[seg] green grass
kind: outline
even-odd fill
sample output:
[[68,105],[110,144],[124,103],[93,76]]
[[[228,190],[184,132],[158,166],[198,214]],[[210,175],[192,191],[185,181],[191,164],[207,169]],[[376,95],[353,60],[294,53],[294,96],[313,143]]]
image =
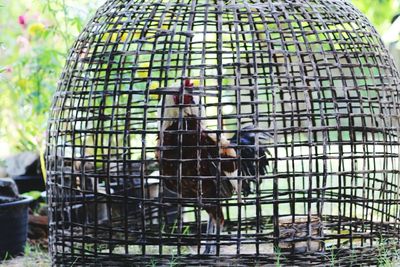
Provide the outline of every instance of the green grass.
[[[25,249],[25,255],[10,259],[9,258],[1,263],[0,262],[0,267],[44,267],[51,266],[51,260],[48,254],[48,252],[42,249],[37,246],[32,246],[28,244]],[[389,244],[386,242],[381,242],[378,247],[377,266],[382,267],[390,267],[399,266],[400,262],[400,251],[395,249],[393,244]],[[332,249],[332,253],[328,254],[328,259],[327,266],[339,266],[339,259]],[[284,261],[284,257],[278,248],[276,251],[276,262],[275,266],[285,266]],[[179,256],[175,255],[171,255],[171,258],[169,262],[166,266],[172,267],[176,266],[179,262]],[[149,262],[147,266],[151,267],[155,266],[159,266],[156,257]]]
[[381,242],[378,247],[379,252],[378,257],[378,266],[383,267],[392,267],[399,266],[400,264],[400,252],[397,248],[396,244],[388,242]]
[[42,249],[38,246],[32,246],[28,244],[27,244],[24,251],[24,256],[19,256],[14,258],[6,257],[2,263],[0,260],[0,267],[44,267],[51,266],[51,260],[49,255],[47,251]]

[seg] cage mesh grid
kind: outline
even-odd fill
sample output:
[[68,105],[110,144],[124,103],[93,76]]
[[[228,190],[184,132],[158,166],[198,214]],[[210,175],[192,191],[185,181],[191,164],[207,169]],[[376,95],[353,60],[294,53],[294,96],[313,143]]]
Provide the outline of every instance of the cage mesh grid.
[[[108,0],[98,11],[77,39],[67,60],[51,109],[46,153],[50,218],[50,250],[55,265],[119,264],[234,265],[270,264],[277,261],[288,264],[323,264],[327,262],[373,264],[379,259],[383,245],[388,250],[397,248],[399,240],[399,141],[399,76],[376,31],[359,11],[345,0],[270,0],[258,1],[230,0],[134,1]],[[224,170],[230,164],[235,170],[229,173]],[[208,224],[210,213],[215,219]]]

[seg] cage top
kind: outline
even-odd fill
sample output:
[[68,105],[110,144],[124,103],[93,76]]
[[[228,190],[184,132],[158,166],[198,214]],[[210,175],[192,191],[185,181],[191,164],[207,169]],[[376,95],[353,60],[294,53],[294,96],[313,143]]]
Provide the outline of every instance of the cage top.
[[[248,122],[261,125],[265,128],[286,128],[284,120],[297,121],[292,127],[305,127],[312,122],[303,114],[326,114],[313,123],[317,128],[328,124],[324,119],[334,114],[364,112],[370,113],[397,114],[399,109],[393,105],[381,105],[379,112],[374,103],[380,106],[378,96],[383,95],[392,99],[398,97],[399,75],[378,34],[365,17],[346,0],[319,0],[209,1],[133,1],[109,0],[99,10],[81,33],[72,49],[63,72],[57,94],[53,103],[54,110],[58,112],[62,107],[74,109],[78,105],[96,113],[92,106],[104,105],[106,115],[117,114],[111,111],[112,105],[135,106],[147,105],[149,113],[158,105],[162,95],[179,91],[186,79],[192,79],[196,93],[203,97],[202,104],[207,108],[207,117],[214,117],[220,103],[222,116],[244,112],[241,124]],[[389,128],[398,124],[391,115],[386,116],[372,116],[366,124]],[[53,114],[57,118],[78,116],[77,112]],[[84,121],[99,118],[99,116],[85,116]],[[222,123],[215,122],[216,127],[221,128]],[[361,103],[368,103],[368,108],[362,107]],[[240,111],[246,105],[250,107]]]
[[375,30],[363,15],[345,0],[313,0],[301,1],[283,0],[249,1],[127,1],[111,0],[102,6],[80,35],[70,54],[60,90],[91,90],[149,90],[150,95],[160,94],[183,83],[184,78],[193,78],[199,88],[206,89],[217,85],[221,90],[223,85],[231,89],[261,86],[271,90],[276,87],[285,88],[336,86],[344,78],[348,80],[344,86],[361,86],[368,82],[360,82],[359,76],[366,80],[365,76],[372,75],[382,83],[393,85],[397,74]]
[[[201,105],[205,107],[204,119],[210,119],[211,126],[220,130],[234,130],[247,123],[284,132],[310,132],[310,124],[317,132],[327,127],[346,128],[345,140],[350,139],[350,131],[355,130],[361,132],[366,126],[371,132],[384,130],[395,131],[399,124],[396,118],[400,108],[395,104],[399,96],[399,75],[378,34],[365,17],[346,0],[311,0],[303,1],[281,0],[246,1],[132,1],[109,0],[102,6],[77,39],[67,60],[53,104],[51,120],[67,122],[59,128],[54,124],[50,124],[52,130],[59,131],[65,127],[80,130],[90,126],[103,130],[115,122],[120,122],[119,128],[142,129],[141,119],[150,120],[146,130],[156,130],[157,111],[160,107],[162,95],[179,92],[187,78],[193,82],[193,91],[202,97]],[[132,120],[127,124],[123,124],[127,113]],[[366,114],[364,118],[353,114]],[[73,126],[66,124],[76,120]],[[350,128],[352,123],[360,126]],[[98,118],[102,120],[102,124],[97,123]],[[334,142],[340,142],[337,136]]]

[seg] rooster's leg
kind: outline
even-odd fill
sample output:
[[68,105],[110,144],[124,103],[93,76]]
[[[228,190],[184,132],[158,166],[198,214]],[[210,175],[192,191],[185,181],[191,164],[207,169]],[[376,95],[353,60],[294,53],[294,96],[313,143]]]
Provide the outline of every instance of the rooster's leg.
[[[216,253],[216,247],[215,245],[213,240],[207,240],[206,243],[205,249],[203,253],[204,254],[208,255],[212,255]],[[211,216],[210,216],[208,221],[207,228],[207,237],[212,234],[216,234],[216,227],[213,221]]]

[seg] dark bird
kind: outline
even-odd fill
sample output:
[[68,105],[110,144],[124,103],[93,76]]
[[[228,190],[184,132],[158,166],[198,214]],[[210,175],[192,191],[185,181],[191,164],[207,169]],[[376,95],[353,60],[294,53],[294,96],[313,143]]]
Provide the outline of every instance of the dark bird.
[[[207,234],[215,233],[217,224],[222,228],[224,223],[224,217],[221,206],[214,200],[229,200],[236,191],[239,203],[241,202],[242,182],[245,196],[250,193],[250,184],[246,181],[238,180],[238,160],[235,147],[241,150],[241,169],[244,176],[250,175],[254,176],[256,172],[256,165],[254,161],[257,151],[255,144],[255,134],[248,131],[241,133],[239,139],[234,136],[230,141],[222,134],[211,133],[204,123],[205,110],[200,103],[200,96],[193,93],[193,83],[189,80],[185,80],[184,85],[181,89],[179,94],[165,95],[161,101],[158,117],[163,119],[159,124],[159,132],[156,156],[159,160],[160,166],[160,174],[164,177],[165,185],[168,189],[177,193],[179,197],[196,200],[200,199],[209,200],[204,202],[203,207],[209,215],[209,223],[207,229]],[[264,174],[267,163],[264,149],[259,148],[259,166],[260,174]],[[214,247],[207,245],[204,254],[214,253]],[[253,128],[246,127],[247,131]],[[177,177],[181,177],[180,182]]]
[[[259,175],[265,175],[267,172],[268,160],[267,156],[271,157],[271,153],[266,149],[260,145],[260,141],[266,141],[272,139],[273,137],[269,132],[265,131],[258,132],[258,139],[259,143],[256,146],[256,128],[252,125],[248,125],[243,128],[230,139],[230,143],[235,148],[240,159],[240,173],[237,175],[241,176],[254,177],[243,180],[242,185],[241,191],[245,197],[246,196],[253,192],[251,188],[251,183],[255,181],[255,177],[257,173],[257,169]],[[258,167],[257,164],[257,159],[258,161]]]

